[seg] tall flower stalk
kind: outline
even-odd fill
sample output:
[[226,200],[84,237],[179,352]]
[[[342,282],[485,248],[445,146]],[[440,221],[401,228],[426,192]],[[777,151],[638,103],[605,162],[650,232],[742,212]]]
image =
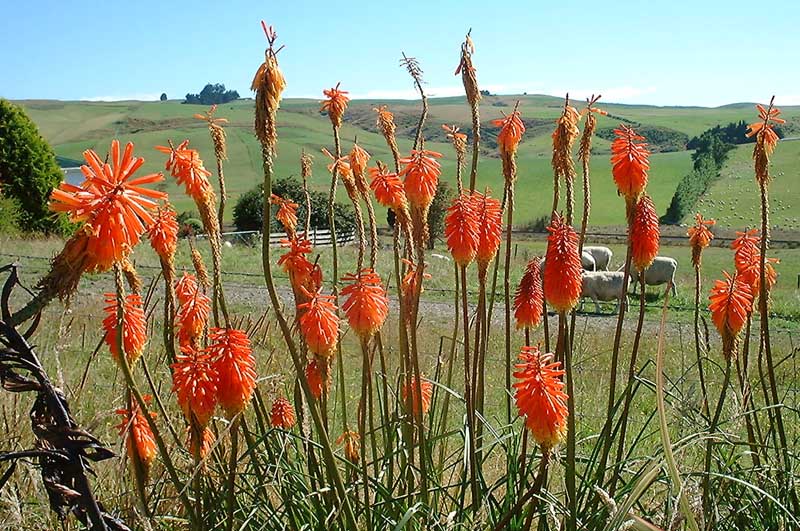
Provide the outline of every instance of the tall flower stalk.
[[454,75],[461,75],[467,101],[469,105],[472,119],[472,155],[469,185],[470,191],[474,191],[476,187],[477,173],[481,132],[479,105],[481,98],[476,75],[476,68],[473,66],[472,59],[475,49],[471,36],[471,29],[465,37],[465,39],[461,46],[460,61]]

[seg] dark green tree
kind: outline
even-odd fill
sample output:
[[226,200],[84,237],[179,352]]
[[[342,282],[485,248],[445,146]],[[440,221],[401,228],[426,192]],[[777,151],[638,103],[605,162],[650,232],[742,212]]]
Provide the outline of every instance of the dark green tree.
[[160,101],[167,101],[168,98],[166,93],[162,93],[160,97]]
[[19,225],[27,231],[60,232],[68,230],[69,224],[63,216],[57,216],[48,210],[47,203],[52,189],[60,184],[64,175],[57,163],[52,149],[39,133],[36,126],[25,113],[22,108],[4,99],[0,99],[0,193],[16,202],[19,209]]
[[233,90],[226,90],[225,84],[214,84],[208,83],[199,94],[187,94],[184,103],[189,104],[200,104],[204,105],[223,104],[237,99],[240,97],[237,91]]
[[435,240],[443,235],[444,229],[444,220],[447,209],[452,201],[454,193],[448,182],[440,181],[438,188],[429,209],[428,214],[429,237],[428,244],[429,249],[433,249],[435,244]]

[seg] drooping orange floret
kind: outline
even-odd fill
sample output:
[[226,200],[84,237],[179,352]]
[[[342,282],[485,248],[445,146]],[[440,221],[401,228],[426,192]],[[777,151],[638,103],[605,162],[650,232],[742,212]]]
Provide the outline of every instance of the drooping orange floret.
[[687,234],[692,251],[692,263],[695,268],[699,268],[701,264],[701,258],[702,252],[710,243],[714,236],[709,228],[717,222],[713,219],[704,220],[701,214],[697,213],[695,219],[695,225],[691,227],[687,230]]
[[420,271],[418,269],[418,265],[407,259],[403,258],[401,261],[407,269],[401,282],[401,290],[403,297],[408,298],[416,294],[418,290],[421,294],[424,290],[421,285],[418,285],[421,279],[423,280],[432,278],[430,274],[424,272],[424,269]]
[[476,260],[478,264],[479,276],[485,276],[489,264],[494,258],[499,249],[502,236],[502,209],[500,200],[492,197],[486,193],[473,192],[471,196],[472,207],[477,218],[478,226],[478,245],[476,251]]
[[562,216],[556,215],[548,228],[549,233],[546,257],[546,266],[544,270],[543,289],[545,298],[549,306],[559,312],[566,312],[572,309],[577,303],[580,297],[582,286],[582,266],[577,245],[577,235],[572,227],[566,223]]
[[712,320],[721,336],[723,344],[723,354],[728,358],[735,356],[738,336],[746,322],[748,313],[752,310],[754,295],[751,286],[739,275],[730,276],[727,272],[723,272],[725,279],[717,280],[711,290],[709,297]]
[[[516,382],[512,385],[516,389],[515,399],[519,414],[525,417],[525,424],[533,437],[544,449],[554,448],[566,435],[568,413],[567,404],[568,396],[563,392],[564,384],[561,377],[566,373],[560,366],[560,362],[553,362],[553,353],[541,353],[537,346],[524,346],[521,351],[514,375]],[[551,268],[549,262],[546,269]]]
[[463,193],[454,199],[445,218],[445,236],[448,248],[457,264],[461,266],[468,266],[476,256],[479,242],[479,234],[480,230],[478,216],[471,197],[468,193]]
[[298,306],[303,312],[299,319],[299,327],[309,349],[314,353],[324,357],[332,356],[337,345],[339,320],[336,307],[333,302],[334,297],[322,295],[320,291],[312,293],[302,288],[301,289],[309,301]]
[[646,186],[649,168],[649,152],[644,137],[636,133],[634,129],[621,123],[619,129],[614,130],[616,137],[611,146],[612,154],[611,160],[613,177],[619,191],[631,204],[642,193]]
[[345,431],[337,438],[335,444],[344,444],[344,456],[352,463],[358,463],[360,456],[360,437],[356,431]]
[[436,159],[443,157],[440,153],[427,150],[412,150],[409,157],[401,158],[399,162],[403,166],[399,174],[404,177],[404,188],[409,202],[414,206],[423,210],[429,207],[435,195],[442,167]]
[[516,291],[513,306],[517,329],[526,328],[532,328],[538,326],[541,321],[542,317],[544,297],[542,285],[540,262],[538,258],[533,258],[528,263]]
[[335,157],[330,151],[322,147],[322,151],[332,162],[326,166],[328,170],[332,175],[335,172],[345,180],[352,178],[352,170],[350,166],[349,157],[347,156]]
[[190,454],[194,456],[196,453],[200,459],[205,459],[209,453],[216,439],[214,433],[210,428],[206,427],[195,436],[196,430],[193,430],[190,426],[188,440],[189,450]]
[[756,136],[756,141],[754,147],[753,156],[756,180],[760,183],[766,183],[770,180],[769,171],[769,160],[779,139],[778,135],[774,130],[774,125],[779,124],[784,124],[785,120],[779,118],[781,111],[773,105],[774,97],[773,97],[767,109],[758,104],[756,106],[759,112],[759,121],[748,126],[747,137]]
[[322,272],[319,266],[309,261],[306,257],[312,250],[312,245],[309,239],[295,237],[289,240],[282,240],[281,245],[285,247],[289,246],[289,251],[280,257],[277,263],[287,273],[296,298],[296,304],[301,304],[307,301],[302,289],[312,293],[317,291],[322,283]]
[[275,194],[271,194],[270,199],[270,204],[275,205],[279,207],[275,217],[283,226],[287,234],[291,238],[295,233],[298,221],[297,214],[298,204],[290,200],[281,197]]
[[191,299],[198,288],[198,284],[195,274],[184,272],[181,278],[175,283],[174,290],[179,304],[184,304]]
[[386,166],[380,167],[370,167],[371,182],[370,186],[374,193],[377,201],[382,205],[395,211],[396,214],[407,211],[408,206],[408,202],[404,186],[397,173],[389,172]]
[[155,146],[156,150],[169,155],[165,167],[176,180],[178,184],[183,185],[187,194],[198,202],[203,202],[211,187],[208,177],[212,174],[204,166],[197,150],[189,148],[189,140],[185,140],[176,147],[172,146]]
[[502,128],[497,137],[497,141],[499,152],[504,155],[511,155],[515,154],[522,137],[526,129],[522,120],[520,112],[516,110],[510,114],[500,119],[493,120],[492,125]]
[[177,338],[181,346],[192,344],[193,346],[204,332],[210,311],[211,299],[205,294],[201,290],[199,285],[195,285],[194,290],[186,300],[180,304],[175,319],[178,329]]
[[271,426],[278,429],[289,430],[295,425],[296,421],[294,409],[290,402],[283,397],[277,397],[271,408],[270,415]]
[[[751,257],[751,261],[748,263],[742,262],[737,264],[737,274],[741,280],[751,286],[754,297],[759,295],[760,289],[760,263],[761,255],[757,250]],[[767,291],[771,290],[777,281],[777,272],[773,266],[780,261],[776,258],[767,258],[765,261],[765,278]]]
[[355,142],[348,156],[349,160],[349,164],[352,171],[355,176],[364,176],[367,171],[367,165],[370,159],[370,154]]
[[71,222],[84,222],[89,229],[86,245],[86,261],[83,268],[89,272],[109,270],[113,264],[124,258],[139,241],[146,228],[154,222],[153,214],[158,206],[157,200],[166,199],[167,194],[143,186],[163,180],[162,174],[158,173],[134,178],[134,174],[144,164],[144,159],[133,156],[133,143],[128,143],[121,154],[118,140],[113,140],[110,149],[110,164],[104,163],[94,150],[87,150],[83,154],[88,164],[80,167],[85,179],[79,187],[65,182],[51,193],[49,207],[52,211],[68,213]]
[[305,374],[312,395],[315,399],[319,399],[322,395],[324,390],[328,389],[330,385],[330,375],[326,378],[323,372],[322,361],[315,358],[313,358],[306,363]]
[[218,390],[218,401],[228,418],[232,418],[246,408],[252,397],[253,392],[256,386],[256,365],[249,339],[246,332],[237,329],[211,328],[209,336],[209,344],[205,350],[213,361],[214,368],[219,377]]
[[[127,453],[132,461],[139,461],[144,467],[145,476],[157,453],[157,447],[153,433],[146,418],[135,401],[130,409],[120,408],[116,410],[116,414],[122,416],[121,422],[116,427],[124,439]],[[149,395],[143,395],[144,401],[149,403],[153,398]],[[157,415],[153,412],[149,412],[150,418],[155,419]]]
[[631,259],[634,266],[638,271],[643,271],[651,265],[658,253],[660,238],[659,220],[652,199],[645,193],[638,200],[635,207],[630,227],[631,249]]
[[760,238],[758,229],[751,229],[744,232],[736,231],[737,238],[732,241],[731,247],[734,251],[734,261],[737,272],[741,273],[751,267],[753,263],[757,263],[760,255]]
[[449,139],[455,150],[459,158],[459,164],[466,154],[467,144],[467,135],[459,130],[461,129],[454,124],[452,125],[443,124],[442,128],[445,132],[446,137]]
[[[124,302],[122,327],[123,335],[123,348],[125,352],[127,361],[130,366],[134,365],[143,352],[147,339],[147,322],[143,309],[141,297],[137,294],[128,294]],[[105,293],[106,305],[105,310],[106,316],[102,323],[105,334],[105,342],[109,347],[115,361],[119,362],[118,330],[117,309],[118,299],[115,293]]]
[[176,361],[171,364],[173,380],[172,390],[176,393],[178,403],[188,421],[204,428],[210,420],[217,403],[219,378],[212,359],[207,353],[186,345],[181,347],[181,354],[176,355]]
[[323,90],[323,94],[328,98],[321,103],[321,111],[327,112],[333,126],[339,128],[342,124],[342,118],[350,99],[345,95],[349,92],[339,90],[340,82],[336,86],[330,89]]
[[[410,387],[413,391],[410,397],[411,402],[412,414],[416,415],[420,414],[425,415],[429,411],[431,403],[433,390],[433,384],[421,374],[421,385],[417,385],[417,381],[415,377],[411,375],[410,382]],[[409,385],[405,382],[401,389],[401,393],[404,407],[407,407],[409,399]]]
[[162,260],[166,263],[172,263],[177,248],[177,244],[179,227],[175,212],[171,206],[168,204],[159,208],[157,215],[148,230],[148,235],[151,245]]
[[388,300],[379,275],[369,268],[361,270],[358,274],[349,274],[342,278],[342,282],[351,282],[341,290],[341,295],[347,298],[342,306],[351,328],[362,338],[369,338],[382,327],[388,315],[389,307]]

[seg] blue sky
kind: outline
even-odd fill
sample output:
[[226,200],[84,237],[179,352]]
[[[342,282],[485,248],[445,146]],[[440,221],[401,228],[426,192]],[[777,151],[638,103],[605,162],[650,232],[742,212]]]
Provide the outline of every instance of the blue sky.
[[[206,82],[220,82],[248,97],[251,77],[261,60],[266,42],[258,22],[262,19],[275,26],[284,49],[279,56],[288,85],[285,96],[321,98],[321,90],[340,82],[354,97],[413,97],[411,81],[397,63],[402,52],[420,59],[430,94],[441,96],[461,94],[460,78],[453,75],[458,62],[459,45],[470,26],[476,47],[475,62],[481,87],[500,93],[540,93],[581,97],[592,92],[602,92],[605,101],[670,105],[715,105],[743,101],[766,101],[774,92],[778,104],[800,104],[800,69],[796,68],[800,41],[800,1],[784,0],[763,4],[736,0],[649,2],[432,1],[405,0],[389,3],[377,1],[209,1],[179,2],[53,1],[27,2],[4,0],[0,20],[0,94],[5,98],[106,99],[152,99],[165,92],[172,98],[181,98],[188,92],[198,92]],[[769,5],[769,13],[757,9]]]

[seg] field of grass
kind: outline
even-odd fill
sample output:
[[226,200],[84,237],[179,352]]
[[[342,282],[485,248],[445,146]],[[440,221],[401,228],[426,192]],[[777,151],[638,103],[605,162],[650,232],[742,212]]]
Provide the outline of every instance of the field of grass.
[[[193,113],[205,111],[203,106],[183,105],[176,101],[92,103],[86,102],[22,101],[26,110],[59,155],[80,160],[82,151],[90,147],[104,154],[112,138],[135,142],[136,154],[147,159],[143,171],[153,172],[163,170],[164,156],[152,150],[154,146],[189,139],[205,158],[207,167],[214,169],[212,146],[204,123],[191,117]],[[481,111],[484,127],[510,109],[519,98],[523,117],[535,121],[537,127],[530,127],[520,147],[515,225],[522,226],[548,213],[552,180],[550,164],[552,122],[561,112],[563,100],[548,96],[492,96],[484,98]],[[280,144],[276,166],[277,176],[299,175],[299,155],[303,149],[317,157],[312,187],[328,189],[327,158],[319,151],[323,146],[332,149],[332,135],[329,120],[318,113],[318,102],[306,99],[288,99],[283,102],[279,117]],[[693,136],[712,126],[755,117],[752,105],[740,104],[716,108],[676,107],[606,104],[610,117],[601,117],[598,128],[615,126],[623,119],[650,126],[662,126]],[[229,158],[225,171],[231,206],[239,195],[261,182],[261,165],[258,145],[252,133],[253,100],[240,100],[220,106],[217,115],[231,120],[227,128]],[[390,157],[384,141],[375,128],[373,107],[386,103],[395,112],[401,153],[409,149],[419,110],[419,102],[402,100],[383,101],[357,100],[351,102],[342,131],[343,149],[348,150],[354,138],[376,158],[388,161]],[[592,164],[593,226],[624,225],[624,211],[614,207],[618,201],[610,173],[608,141],[596,137]],[[455,183],[454,157],[451,147],[441,141],[440,123],[454,123],[464,128],[469,128],[469,111],[462,97],[431,99],[426,148],[443,152],[443,179]],[[665,212],[677,184],[691,167],[690,151],[652,154],[649,191],[659,212]],[[502,178],[499,159],[493,156],[493,148],[485,147],[479,170],[478,186],[501,194]],[[783,181],[792,194],[800,195],[799,179],[791,179],[793,168],[791,154],[782,155],[779,147],[775,163],[787,165],[781,170],[789,175]],[[736,197],[735,175],[727,173],[717,186],[725,186],[718,199],[724,202]],[[193,204],[182,194],[172,194],[178,211],[193,209]],[[787,107],[782,110],[790,122],[800,117],[800,107]],[[164,189],[171,192],[178,188],[169,177]],[[232,211],[230,207],[225,218],[230,223]]]

